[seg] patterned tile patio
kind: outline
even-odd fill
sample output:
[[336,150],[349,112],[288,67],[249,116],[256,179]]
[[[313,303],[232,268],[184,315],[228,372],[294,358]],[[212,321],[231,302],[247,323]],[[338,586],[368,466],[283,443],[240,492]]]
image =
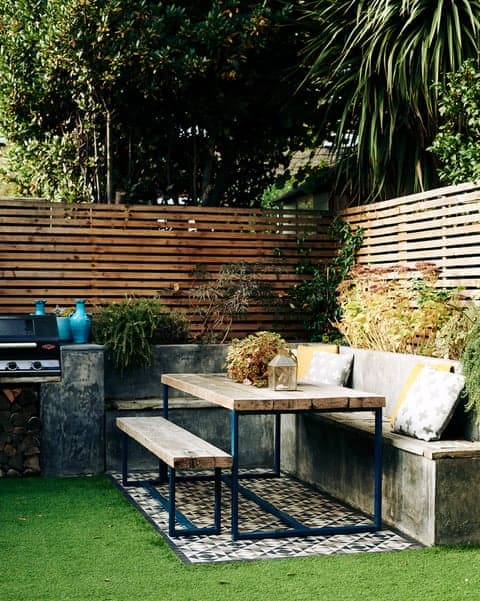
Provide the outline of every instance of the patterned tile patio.
[[[232,541],[229,531],[230,513],[230,499],[229,488],[222,484],[222,531],[220,535],[180,537],[172,538],[168,535],[168,514],[159,501],[152,497],[143,486],[123,487],[120,473],[111,473],[113,480],[134,506],[136,506],[164,537],[170,546],[185,563],[203,563],[328,555],[367,552],[388,552],[419,548],[421,544],[396,531],[386,528],[374,533],[361,533],[326,536],[294,537],[274,539]],[[369,517],[333,499],[290,477],[285,476],[281,478],[250,480],[247,487],[309,526],[338,525],[357,523],[371,524]],[[212,483],[203,481],[181,482],[177,483],[177,507],[198,526],[210,526],[213,522],[212,508],[213,504]],[[255,503],[240,496],[240,516],[242,529],[272,529],[285,527],[277,518],[259,508]],[[132,481],[155,477],[155,473],[134,472],[128,475]],[[163,494],[168,495],[167,485],[156,486]]]

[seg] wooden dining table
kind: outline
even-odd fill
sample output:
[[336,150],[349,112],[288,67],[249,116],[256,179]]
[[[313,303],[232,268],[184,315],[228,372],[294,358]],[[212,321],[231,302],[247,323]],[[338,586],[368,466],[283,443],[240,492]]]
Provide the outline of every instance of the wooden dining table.
[[[381,528],[382,443],[382,409],[385,405],[385,396],[336,385],[299,383],[296,390],[274,390],[235,382],[224,374],[169,373],[161,376],[163,387],[163,416],[169,418],[169,390],[173,389],[222,407],[230,412],[230,450],[233,460],[231,476],[225,478],[231,489],[231,535],[234,540],[339,534],[375,531]],[[242,484],[241,480],[250,478],[280,476],[281,415],[291,413],[351,412],[352,411],[372,411],[375,417],[374,454],[374,467],[372,481],[374,492],[374,503],[371,523],[355,523],[344,525],[307,526],[284,511],[277,508]],[[239,416],[248,414],[270,414],[274,416],[274,465],[271,471],[260,474],[239,471],[239,460],[240,444],[251,444],[251,441],[240,440]],[[266,511],[276,516],[286,527],[274,530],[240,530],[239,499],[240,494],[256,503]]]

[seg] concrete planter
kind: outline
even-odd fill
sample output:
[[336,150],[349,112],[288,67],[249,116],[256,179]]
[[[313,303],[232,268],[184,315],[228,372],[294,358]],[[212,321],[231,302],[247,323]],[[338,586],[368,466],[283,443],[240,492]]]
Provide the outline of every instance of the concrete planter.
[[[225,370],[224,364],[228,345],[159,345],[155,347],[153,366],[131,374],[119,374],[104,358],[103,346],[88,344],[84,345],[67,345],[62,347],[63,377],[60,383],[41,384],[40,398],[43,429],[42,444],[42,473],[46,475],[74,475],[107,471],[120,468],[120,437],[115,426],[115,417],[130,415],[159,415],[162,409],[162,386],[160,380],[162,373],[221,372]],[[172,393],[170,405],[172,418],[180,425],[228,451],[230,440],[230,412],[201,401],[182,398]],[[270,416],[245,416],[242,420],[243,436],[255,441],[255,445],[244,445],[245,453],[241,460],[244,466],[271,465],[273,460],[273,421]],[[139,447],[131,449],[131,468],[156,468],[157,464],[145,450]]]
[[[162,373],[212,373],[225,371],[225,361],[228,345],[214,344],[155,345],[153,364],[144,370],[131,374],[119,374],[107,362],[105,370],[105,388],[106,410],[105,414],[106,460],[106,470],[119,469],[120,447],[120,438],[115,426],[115,420],[117,416],[157,415],[161,413],[162,405],[162,386],[160,380]],[[229,452],[230,438],[230,415],[228,411],[203,401],[182,398],[178,392],[172,391],[169,406],[172,419],[185,428]],[[243,445],[245,452],[240,459],[243,466],[271,466],[273,462],[273,419],[269,416],[252,416],[242,418],[242,428],[243,436],[255,441],[255,445]],[[157,464],[147,452],[133,442],[129,458],[132,468],[157,469]]]
[[162,398],[162,387],[160,381],[161,373],[216,372],[221,372],[225,370],[224,366],[227,349],[227,345],[215,344],[179,344],[177,345],[156,345],[154,348],[152,365],[132,373],[124,374],[117,371],[111,363],[105,360],[105,396],[106,400]]

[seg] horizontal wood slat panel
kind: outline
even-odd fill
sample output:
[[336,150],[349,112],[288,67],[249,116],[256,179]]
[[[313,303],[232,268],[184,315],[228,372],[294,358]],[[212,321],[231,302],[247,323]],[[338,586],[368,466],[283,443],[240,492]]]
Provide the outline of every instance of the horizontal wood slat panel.
[[[215,283],[221,265],[246,262],[259,270],[259,278],[270,285],[274,294],[283,295],[288,287],[301,281],[295,267],[306,258],[314,262],[323,262],[331,257],[336,249],[326,233],[331,219],[320,212],[197,207],[104,205],[48,203],[38,199],[0,199],[0,278],[0,312],[31,312],[34,298],[46,298],[50,309],[56,306],[72,306],[76,297],[86,298],[91,311],[99,303],[120,301],[127,293],[145,296],[159,295],[167,306],[185,311],[192,317],[189,296],[191,288],[206,281]],[[433,262],[442,269],[438,285],[452,287],[463,286],[467,295],[475,297],[480,291],[480,184],[464,184],[341,211],[340,216],[354,227],[363,227],[365,240],[357,256],[358,263],[382,266],[409,265],[424,261]],[[265,308],[251,307],[250,313],[232,328],[232,335],[241,335],[261,329],[272,329],[275,319]],[[301,334],[289,323],[283,327],[293,338]],[[199,332],[200,324],[193,318],[192,331]]]
[[362,246],[357,255],[357,263],[386,267],[400,264],[412,267],[419,262],[425,261],[435,263],[441,270],[439,284],[443,287],[464,287],[466,296],[477,297],[480,290],[480,184],[465,184],[448,187],[359,207],[351,207],[341,211],[341,217],[354,227],[361,227],[364,231],[364,238]]
[[[50,203],[39,200],[0,199],[0,275],[2,282],[0,290],[0,312],[31,312],[35,298],[46,298],[48,311],[57,306],[72,306],[76,297],[86,298],[90,311],[103,302],[119,302],[127,293],[142,296],[159,295],[166,306],[186,312],[192,320],[192,332],[199,332],[200,326],[193,314],[189,297],[192,287],[208,282],[214,284],[219,275],[219,269],[226,264],[247,262],[258,273],[257,278],[269,285],[275,295],[284,294],[287,288],[301,281],[295,267],[307,256],[313,262],[323,262],[332,256],[334,245],[325,232],[330,222],[323,213],[285,210],[270,211],[220,208],[70,204]],[[232,327],[232,335],[241,335],[264,329],[272,329],[275,317],[265,307],[251,306],[248,315]],[[283,328],[293,337],[299,337],[298,326],[288,323]]]
[[351,217],[369,211],[387,209],[393,207],[396,211],[401,206],[405,207],[411,204],[416,205],[423,200],[429,200],[433,198],[438,199],[444,199],[453,197],[457,197],[461,200],[452,202],[451,204],[460,203],[462,198],[468,199],[470,194],[474,195],[479,188],[479,183],[466,183],[460,185],[444,187],[402,197],[399,197],[367,205],[363,205],[347,208],[342,210],[342,215]]

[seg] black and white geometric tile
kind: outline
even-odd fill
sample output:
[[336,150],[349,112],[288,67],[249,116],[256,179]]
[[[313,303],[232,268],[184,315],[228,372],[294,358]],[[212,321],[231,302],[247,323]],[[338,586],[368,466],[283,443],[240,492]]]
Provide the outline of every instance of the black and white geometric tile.
[[[398,551],[409,549],[420,548],[421,544],[402,534],[390,529],[383,529],[377,532],[315,536],[232,541],[229,531],[230,517],[230,490],[222,483],[222,533],[218,535],[204,535],[169,537],[168,532],[168,514],[161,504],[142,485],[123,487],[120,473],[111,473],[113,481],[164,537],[173,550],[185,563],[203,563],[328,555],[355,553]],[[338,525],[372,523],[369,517],[290,477],[284,475],[280,478],[248,480],[248,488],[308,526]],[[177,482],[176,495],[178,509],[197,526],[210,526],[213,522],[213,486],[212,481],[200,481]],[[280,520],[240,494],[239,511],[241,530],[267,530],[286,527]],[[155,478],[155,473],[131,472],[128,479],[132,482]],[[163,495],[168,496],[168,485],[155,486]]]

